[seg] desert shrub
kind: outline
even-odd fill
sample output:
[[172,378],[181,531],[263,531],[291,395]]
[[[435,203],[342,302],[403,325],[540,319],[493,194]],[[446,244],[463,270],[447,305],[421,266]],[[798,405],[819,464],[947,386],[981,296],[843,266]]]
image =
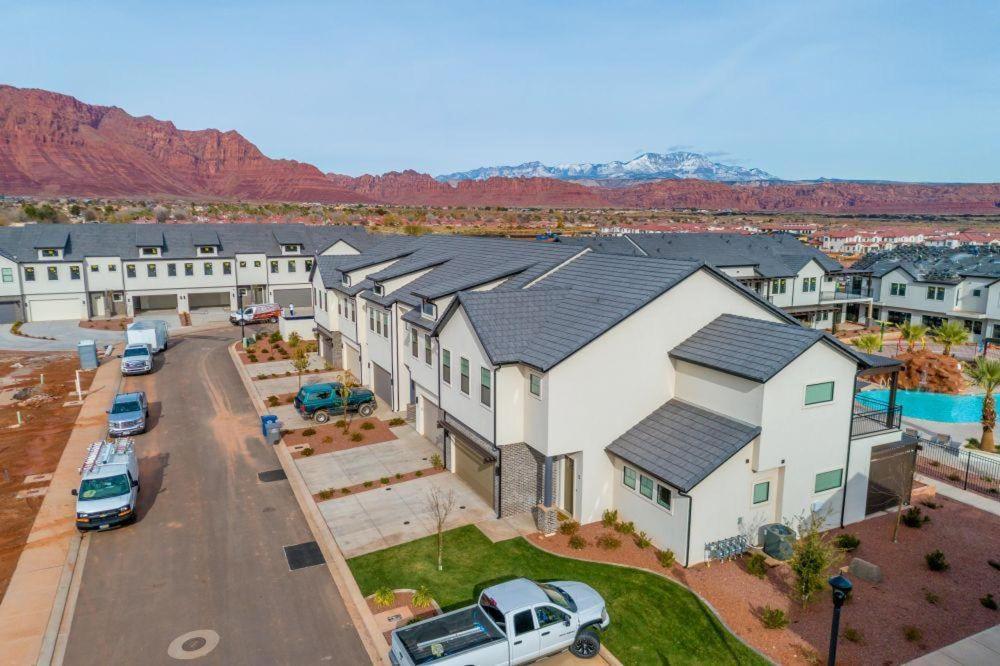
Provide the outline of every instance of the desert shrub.
[[843,635],[844,639],[850,642],[859,644],[864,642],[864,638],[862,633],[858,630],[852,627],[848,627],[844,629]]
[[334,422],[334,426],[340,428],[344,428],[347,424],[346,420],[344,419],[338,419],[338,420]]
[[781,629],[787,626],[789,622],[787,615],[784,610],[777,608],[773,608],[769,606],[765,606],[760,613],[760,618],[764,627],[770,629]]
[[430,461],[433,467],[437,469],[443,469],[443,462],[440,455],[435,454],[431,456]]
[[934,502],[933,500],[925,499],[920,502],[920,504],[930,509],[936,509],[941,508],[942,504]]
[[309,457],[315,453],[314,449],[310,447],[303,448],[305,449],[300,450],[300,454],[305,457]]
[[296,332],[292,332],[289,336],[288,341],[288,346],[294,348],[298,346],[301,340],[301,336]]
[[333,441],[331,436],[324,436],[322,440],[323,443],[332,443],[332,441]]
[[924,597],[927,602],[933,605],[937,605],[940,601],[940,596],[932,591],[925,591]]
[[394,427],[405,425],[406,422],[404,418],[394,417],[388,423],[389,426]]
[[248,354],[248,358],[252,363],[256,363],[258,360],[256,354]]
[[580,526],[578,522],[572,520],[568,520],[561,523],[558,529],[561,534],[566,535],[572,535],[577,533]]
[[854,551],[860,544],[860,540],[855,534],[845,533],[837,536],[834,540],[834,545],[838,548],[845,551]]
[[375,590],[373,596],[373,600],[376,605],[380,607],[389,607],[393,605],[395,601],[395,594],[393,590],[387,586],[382,586]]
[[648,536],[643,530],[634,535],[634,541],[637,547],[641,549],[645,549],[651,545],[651,541]]
[[604,526],[609,528],[614,526],[618,521],[618,511],[616,510],[608,509],[603,512],[602,517],[602,523]]
[[319,491],[318,495],[321,500],[327,500],[332,498],[335,492],[331,489],[325,489],[320,491]]
[[961,480],[962,479],[961,475],[960,475],[956,473],[949,473],[946,478],[949,480],[956,482]]
[[359,427],[361,430],[365,430],[367,431],[375,429],[375,425],[372,423],[367,421],[362,423],[361,423]]
[[930,517],[923,515],[919,507],[909,507],[903,514],[901,518],[902,523],[907,526],[913,528],[920,528],[925,523],[930,521]]
[[399,480],[403,478],[403,474],[398,472],[394,475],[396,480]]
[[352,493],[351,492],[350,488],[345,487],[341,489],[341,493],[345,495],[348,494]]
[[936,467],[940,466],[941,463],[940,462],[935,460],[936,461],[930,461],[930,463],[929,463],[932,467]]
[[350,435],[350,440],[353,442],[360,442],[364,440],[364,437],[362,433],[358,432],[355,432]]
[[380,483],[384,485],[386,485],[390,483],[390,478],[388,477],[381,477],[380,479]]
[[621,541],[616,537],[610,534],[603,534],[596,539],[596,545],[601,548],[607,550],[615,550],[621,546]]
[[812,513],[809,517],[800,521],[799,530],[800,538],[793,544],[793,554],[788,563],[794,575],[794,590],[800,601],[805,604],[812,600],[814,594],[824,589],[826,585],[826,573],[839,559],[841,554],[820,530],[824,521],[821,515]]
[[616,531],[624,535],[632,535],[635,531],[635,527],[632,521],[622,522],[616,523],[614,527]]
[[670,568],[675,564],[676,560],[674,552],[669,549],[657,551],[657,558],[660,564],[665,568]]
[[998,604],[991,593],[987,593],[984,597],[980,598],[980,602],[984,607],[994,611],[998,610]]
[[362,483],[365,488],[369,488],[372,487],[373,483],[374,482],[369,480]]
[[430,606],[433,600],[432,596],[428,588],[424,585],[420,585],[414,592],[411,601],[412,605],[418,608],[422,608]]
[[267,401],[269,406],[274,407],[278,406],[281,403],[278,397],[274,395],[268,397]]
[[747,571],[754,576],[762,579],[766,576],[767,572],[766,558],[763,553],[756,552],[752,554],[747,562]]
[[933,571],[943,572],[950,567],[943,552],[939,549],[926,554],[925,555],[925,561],[929,569]]
[[586,540],[582,536],[578,534],[573,534],[569,539],[569,546],[573,549],[579,550],[585,548],[588,544]]
[[904,637],[907,641],[912,642],[916,642],[922,639],[922,631],[918,628],[912,625],[908,625],[903,628]]
[[422,470],[418,470],[413,474],[417,477],[421,477],[423,476],[423,472]]
[[316,430],[313,428],[307,428],[302,431],[302,435],[305,437],[310,437],[316,434]]
[[281,342],[283,338],[280,331],[273,331],[268,337],[269,342],[273,345]]

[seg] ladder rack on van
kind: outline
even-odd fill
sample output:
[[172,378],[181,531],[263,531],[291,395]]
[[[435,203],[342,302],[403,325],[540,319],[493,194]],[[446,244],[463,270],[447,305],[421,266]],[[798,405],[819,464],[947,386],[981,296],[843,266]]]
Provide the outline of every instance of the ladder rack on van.
[[99,467],[106,458],[110,455],[120,455],[125,454],[134,448],[134,440],[130,437],[124,438],[117,438],[113,440],[103,440],[92,443],[88,448],[84,463],[78,470],[78,473],[82,474],[90,472]]

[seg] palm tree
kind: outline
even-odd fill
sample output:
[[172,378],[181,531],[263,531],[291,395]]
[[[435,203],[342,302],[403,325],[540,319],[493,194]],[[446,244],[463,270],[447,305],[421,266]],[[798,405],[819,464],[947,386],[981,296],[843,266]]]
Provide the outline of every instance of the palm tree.
[[1000,361],[983,357],[979,357],[971,368],[967,371],[970,378],[974,383],[985,391],[981,420],[983,433],[979,441],[981,450],[989,452],[993,452],[995,448],[994,436],[993,432],[996,425],[996,405],[993,393],[1000,387]]
[[951,355],[952,347],[956,345],[962,345],[969,339],[968,331],[964,325],[956,321],[947,321],[931,331],[931,337],[937,342],[943,345],[943,351],[944,355]]
[[899,326],[902,338],[907,342],[907,351],[910,352],[914,351],[916,343],[924,339],[929,328],[921,324],[913,324],[906,322]]
[[854,340],[853,344],[862,351],[869,354],[873,354],[879,350],[881,346],[881,342],[878,335],[874,334],[864,334]]

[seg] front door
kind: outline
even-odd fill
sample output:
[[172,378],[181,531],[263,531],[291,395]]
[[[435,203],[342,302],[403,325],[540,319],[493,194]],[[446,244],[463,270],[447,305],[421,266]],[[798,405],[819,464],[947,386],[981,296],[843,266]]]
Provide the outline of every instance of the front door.
[[563,459],[562,500],[561,509],[570,516],[574,516],[575,480],[575,466],[574,459],[566,455]]

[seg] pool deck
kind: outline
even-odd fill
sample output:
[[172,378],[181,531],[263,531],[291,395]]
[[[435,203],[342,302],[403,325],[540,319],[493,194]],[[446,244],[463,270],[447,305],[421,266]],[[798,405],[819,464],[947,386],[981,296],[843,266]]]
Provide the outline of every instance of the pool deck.
[[980,438],[982,431],[980,421],[966,422],[944,422],[905,417],[905,408],[902,423],[904,428],[908,427],[917,429],[922,435],[928,437],[938,434],[950,435],[952,439],[964,443],[970,437]]

